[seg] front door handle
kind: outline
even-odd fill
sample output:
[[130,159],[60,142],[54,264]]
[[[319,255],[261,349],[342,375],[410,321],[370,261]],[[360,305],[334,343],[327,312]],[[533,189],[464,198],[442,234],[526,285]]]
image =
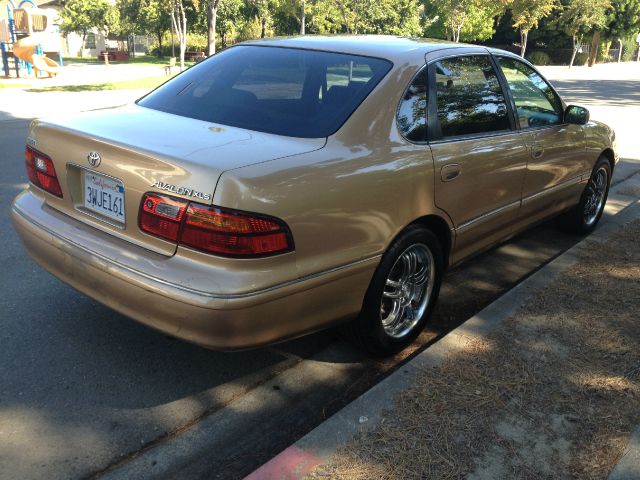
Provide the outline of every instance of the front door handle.
[[441,181],[446,182],[451,181],[458,177],[461,173],[461,166],[458,164],[449,164],[441,167]]

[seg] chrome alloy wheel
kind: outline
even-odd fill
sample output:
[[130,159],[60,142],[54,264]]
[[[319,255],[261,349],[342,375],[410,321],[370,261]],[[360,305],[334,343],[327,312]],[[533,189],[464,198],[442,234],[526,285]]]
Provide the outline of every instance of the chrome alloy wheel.
[[431,251],[425,244],[414,244],[407,248],[398,258],[391,269],[385,283],[382,295],[380,310],[380,317],[385,333],[398,340],[408,334],[420,320],[428,304],[435,281],[435,261]]
[[597,219],[603,206],[608,184],[608,170],[602,165],[595,173],[590,180],[586,188],[586,199],[583,212],[584,221],[586,226],[591,226]]

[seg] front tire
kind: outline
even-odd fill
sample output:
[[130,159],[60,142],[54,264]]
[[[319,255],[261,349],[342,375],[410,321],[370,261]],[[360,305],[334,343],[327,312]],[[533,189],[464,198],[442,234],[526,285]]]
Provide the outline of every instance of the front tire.
[[587,234],[594,230],[602,215],[608,196],[611,179],[611,167],[608,159],[604,157],[600,157],[593,170],[590,178],[582,194],[579,204],[571,210],[560,217],[560,224],[564,230],[581,235]]
[[436,236],[427,228],[417,225],[411,225],[399,236],[383,256],[366,293],[362,310],[358,318],[346,326],[346,331],[351,340],[359,347],[376,356],[386,356],[391,355],[405,348],[419,335],[428,319],[439,294],[444,260],[441,246]]

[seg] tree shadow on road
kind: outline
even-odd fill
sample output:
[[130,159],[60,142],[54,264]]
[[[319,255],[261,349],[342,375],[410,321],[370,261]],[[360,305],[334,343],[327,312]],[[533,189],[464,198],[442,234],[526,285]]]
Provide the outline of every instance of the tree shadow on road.
[[626,106],[633,106],[637,107],[640,103],[640,80],[557,80],[551,82],[562,96],[578,100],[582,103],[589,105]]

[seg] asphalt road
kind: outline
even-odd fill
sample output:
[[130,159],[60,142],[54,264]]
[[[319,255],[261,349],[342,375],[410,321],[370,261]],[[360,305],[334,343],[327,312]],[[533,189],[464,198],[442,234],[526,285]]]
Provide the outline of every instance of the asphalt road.
[[[174,476],[231,478],[242,476],[290,444],[399,365],[412,351],[386,361],[372,361],[341,341],[333,329],[270,348],[230,354],[207,351],[147,329],[81,295],[42,270],[25,255],[9,222],[9,204],[26,182],[22,159],[27,121],[10,119],[0,122],[0,263],[2,270],[0,277],[0,478],[78,478],[94,476],[130,458],[142,448],[150,449],[208,416],[222,416],[248,392],[311,359],[314,373],[298,378],[294,394],[282,395],[280,402],[263,408],[259,403],[240,417],[220,423],[220,447],[185,463]],[[538,227],[452,271],[447,278],[432,323],[412,349],[423,347],[489,304],[492,300],[580,239],[560,233],[551,222]],[[593,102],[594,110],[625,131],[627,127],[621,112],[636,119],[640,112],[637,101],[640,81],[628,80],[618,93],[615,82],[603,84],[564,80],[557,85],[581,103]],[[620,174],[639,168],[640,154],[631,153]],[[616,104],[607,104],[606,97],[615,94]]]

